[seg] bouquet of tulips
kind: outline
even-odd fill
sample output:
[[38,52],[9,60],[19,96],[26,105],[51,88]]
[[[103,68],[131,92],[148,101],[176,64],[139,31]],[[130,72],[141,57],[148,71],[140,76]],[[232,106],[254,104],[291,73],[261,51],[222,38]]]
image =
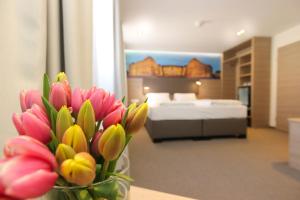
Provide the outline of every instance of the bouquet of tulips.
[[144,124],[147,116],[148,106],[146,102],[140,105],[132,104],[127,108],[123,101],[116,99],[114,95],[102,89],[94,87],[88,90],[84,90],[77,88],[72,91],[65,73],[59,73],[56,77],[54,82],[50,83],[48,76],[44,74],[43,85],[43,94],[35,90],[21,92],[20,96],[21,114],[13,114],[12,120],[20,135],[7,142],[4,148],[4,157],[0,162],[0,199],[27,199],[39,197],[51,190],[53,186],[72,187],[77,186],[82,189],[56,196],[55,199],[118,199],[118,188],[115,182],[108,184],[104,188],[97,188],[96,183],[103,182],[114,177],[130,180],[126,175],[115,172],[117,162],[133,134],[137,132]]

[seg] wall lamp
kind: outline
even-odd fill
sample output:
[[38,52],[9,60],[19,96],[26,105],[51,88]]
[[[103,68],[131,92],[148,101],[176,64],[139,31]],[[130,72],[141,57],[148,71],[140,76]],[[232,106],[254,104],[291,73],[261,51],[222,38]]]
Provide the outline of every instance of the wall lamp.
[[203,85],[202,84],[202,83],[203,82],[199,81],[194,82],[199,86]]

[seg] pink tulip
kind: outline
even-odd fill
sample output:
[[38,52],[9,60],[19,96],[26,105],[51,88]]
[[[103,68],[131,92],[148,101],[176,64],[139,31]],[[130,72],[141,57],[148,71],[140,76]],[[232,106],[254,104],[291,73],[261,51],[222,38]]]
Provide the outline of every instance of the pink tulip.
[[32,156],[45,161],[45,162],[49,163],[53,170],[57,168],[57,164],[56,160],[52,154],[44,144],[33,138],[28,136],[18,136],[14,138],[13,138],[7,142],[6,143],[4,147],[4,153],[5,157],[9,159],[13,157],[22,155],[27,156]]
[[51,139],[50,128],[50,124],[46,114],[39,106],[35,105],[33,105],[33,107],[25,112],[19,115],[15,113],[14,113],[12,118],[15,126],[20,135],[27,135],[36,139],[40,141],[45,144],[49,143]]
[[95,117],[97,121],[102,120],[106,117],[111,113],[118,109],[124,109],[122,102],[116,99],[115,96],[108,92],[100,88],[92,87],[91,89],[87,90],[81,90],[77,88],[73,91],[72,98],[72,105],[73,111],[74,113],[78,113],[83,102],[88,99],[91,101],[95,113]]
[[111,125],[115,125],[119,123],[121,121],[122,117],[122,109],[116,109],[116,110],[108,114],[103,120],[103,125],[104,129],[105,129]]
[[0,162],[0,199],[22,199],[35,198],[41,196],[52,188],[58,176],[57,173],[54,172],[57,167],[57,164],[55,158],[47,148],[47,147],[38,141],[34,139],[27,136],[18,136],[9,141],[5,146],[4,151],[6,158],[4,161]]
[[40,107],[44,109],[44,105],[43,105],[40,92],[37,90],[30,90],[26,92],[25,91],[21,91],[20,96],[20,104],[22,112],[24,112],[28,109],[29,109],[35,104],[39,105]]
[[94,156],[99,156],[100,154],[98,150],[98,144],[99,140],[101,137],[103,133],[99,131],[96,133],[95,134],[92,141],[91,151]]
[[63,106],[67,106],[68,108],[71,104],[71,95],[70,88],[67,81],[65,82],[56,82],[52,84],[50,92],[49,99],[50,103],[57,109],[55,110],[61,110],[59,109]]
[[75,88],[72,94],[72,98],[71,105],[72,108],[74,113],[78,113],[82,104],[83,104],[84,100],[84,96],[82,91],[80,90],[82,89],[76,88]]
[[101,120],[105,118],[105,117],[116,109],[115,105],[116,101],[115,96],[107,92],[102,89],[98,89],[91,95],[90,100],[93,106],[95,113],[96,120]]

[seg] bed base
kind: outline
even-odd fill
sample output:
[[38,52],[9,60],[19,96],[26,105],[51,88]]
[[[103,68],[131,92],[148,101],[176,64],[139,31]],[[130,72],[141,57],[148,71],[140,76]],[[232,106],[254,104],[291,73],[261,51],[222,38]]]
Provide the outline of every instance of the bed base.
[[231,137],[246,138],[247,136],[246,132],[247,130],[247,119],[245,118],[238,119],[234,118],[228,119],[216,119],[194,120],[163,120],[155,121],[148,118],[145,126],[153,142],[160,142],[166,140],[181,140],[186,139],[201,140],[205,140],[215,138],[233,138]]

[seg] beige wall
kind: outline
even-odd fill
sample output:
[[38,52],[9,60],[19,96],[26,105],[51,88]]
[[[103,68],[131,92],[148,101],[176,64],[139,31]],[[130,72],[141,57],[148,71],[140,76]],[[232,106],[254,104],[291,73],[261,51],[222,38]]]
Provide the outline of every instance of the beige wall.
[[300,24],[288,30],[282,32],[276,35],[272,38],[272,46],[271,67],[271,86],[270,107],[270,126],[275,127],[276,125],[277,102],[277,87],[278,79],[277,81],[278,71],[278,63],[277,65],[278,57],[278,50],[279,48],[295,42],[300,41]]
[[295,43],[282,47],[278,50],[278,71],[277,106],[276,128],[281,130],[288,131],[288,118],[300,117],[300,105],[299,107],[300,99],[300,83],[299,79],[300,73],[300,64],[299,60],[300,56],[300,41]]

